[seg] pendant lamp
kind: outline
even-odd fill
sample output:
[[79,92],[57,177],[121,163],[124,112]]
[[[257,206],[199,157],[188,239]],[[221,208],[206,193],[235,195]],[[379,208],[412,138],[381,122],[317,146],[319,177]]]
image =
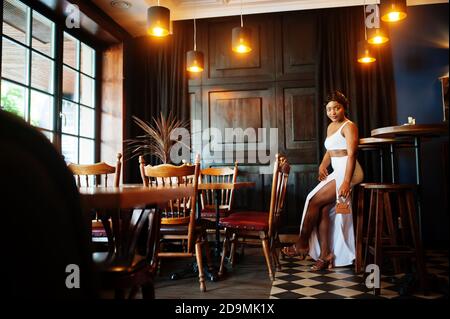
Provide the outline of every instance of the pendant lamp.
[[367,27],[365,22],[366,16],[365,5],[363,5],[364,17],[364,24],[365,38],[363,41],[359,41],[357,47],[357,61],[360,63],[365,64],[372,63],[376,61],[376,59],[372,54],[369,43],[367,41]]
[[368,45],[367,41],[362,41],[358,42],[358,56],[357,60],[359,63],[366,64],[371,63],[376,61],[376,59],[373,55],[370,48],[369,43]]
[[406,0],[381,0],[381,9],[380,7],[381,14],[381,18],[383,21],[390,22],[396,22],[405,19],[407,16],[407,7]]
[[389,38],[386,33],[384,28],[380,27],[381,28],[369,28],[367,32],[367,38],[368,43],[372,44],[376,44],[376,45],[385,43],[389,41]]
[[196,50],[196,21],[194,18],[194,49],[187,52],[187,71],[191,72],[196,73],[202,72],[204,68],[204,56],[202,52]]
[[167,7],[160,6],[160,1],[158,0],[158,5],[148,8],[147,13],[147,33],[152,36],[160,37],[164,37],[170,34],[170,11]]
[[240,27],[236,27],[232,29],[232,50],[237,53],[241,54],[250,52],[252,49],[250,44],[251,40],[251,30],[243,25],[242,4],[242,0],[241,1],[241,23]]

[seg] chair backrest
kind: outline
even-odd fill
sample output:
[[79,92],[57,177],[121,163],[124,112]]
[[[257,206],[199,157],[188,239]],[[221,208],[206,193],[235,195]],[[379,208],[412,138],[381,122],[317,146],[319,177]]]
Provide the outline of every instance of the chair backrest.
[[[202,169],[200,172],[200,183],[235,183],[237,178],[238,172],[238,164],[236,161],[234,167],[213,167]],[[230,211],[232,207],[234,196],[234,190],[230,190],[221,190],[221,194],[219,200],[219,208]],[[208,208],[215,209],[215,199],[213,190],[201,190],[201,201],[202,209]]]
[[[115,167],[102,162],[91,164],[77,164],[69,163],[68,166],[71,171],[76,178],[77,184],[79,186],[90,186],[89,180],[91,176],[93,186],[108,186],[108,174],[115,174],[114,178],[114,182],[113,186],[118,187],[120,183],[121,168],[122,164],[121,162],[122,154],[118,152],[116,165]],[[85,183],[82,182],[81,176],[85,176]],[[100,180],[103,175],[103,181]]]
[[172,225],[188,225],[188,249],[191,250],[193,246],[193,238],[196,221],[195,211],[196,203],[196,196],[198,188],[198,183],[200,168],[200,161],[198,156],[194,165],[190,164],[185,164],[178,166],[170,164],[163,164],[155,166],[146,165],[143,157],[139,157],[141,175],[144,185],[149,187],[166,186],[170,186],[175,187],[185,185],[193,185],[195,194],[189,197],[184,197],[169,201],[165,207],[161,210],[161,224]]
[[274,167],[271,196],[269,216],[269,238],[272,238],[278,234],[276,234],[278,227],[279,223],[281,214],[283,210],[287,186],[288,178],[290,170],[290,165],[287,159],[284,155],[276,154],[276,158]]
[[[139,238],[148,220],[148,227],[145,257],[150,265],[154,260],[155,246],[158,242],[159,232],[159,214],[156,209],[144,208],[139,209],[119,210],[110,210],[106,212],[102,216],[108,223],[103,223],[110,226],[108,226],[111,235],[108,240],[108,256],[105,261],[106,266],[121,261],[131,266],[134,258]],[[112,222],[109,225],[109,220]]]

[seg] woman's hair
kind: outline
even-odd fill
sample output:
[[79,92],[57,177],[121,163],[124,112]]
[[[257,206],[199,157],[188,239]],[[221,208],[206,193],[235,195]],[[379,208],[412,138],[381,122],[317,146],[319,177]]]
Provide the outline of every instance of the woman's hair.
[[338,103],[342,105],[344,108],[347,113],[349,104],[348,99],[346,98],[344,94],[339,91],[335,90],[328,95],[327,99],[326,104],[333,101]]

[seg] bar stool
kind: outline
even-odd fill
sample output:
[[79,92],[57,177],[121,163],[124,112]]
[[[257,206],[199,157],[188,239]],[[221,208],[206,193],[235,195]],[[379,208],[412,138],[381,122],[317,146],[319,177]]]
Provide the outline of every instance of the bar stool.
[[[412,144],[411,140],[402,138],[378,138],[369,137],[359,139],[358,149],[362,151],[379,151],[380,173],[380,183],[384,183],[384,173],[385,169],[384,164],[384,154],[388,153],[389,155],[391,183],[396,183],[396,175],[394,157],[394,148],[401,148]],[[358,273],[362,272],[363,260],[363,248],[365,241],[363,237],[363,229],[366,228],[367,222],[366,217],[367,215],[364,211],[366,210],[365,203],[365,199],[367,196],[365,187],[366,183],[362,183],[355,187],[355,197],[357,200],[356,219],[355,223],[356,227],[355,231],[356,245],[355,268],[355,272]],[[391,241],[392,238],[387,238],[383,239]],[[398,269],[397,263],[395,261],[395,268]]]
[[[418,230],[414,194],[418,185],[402,184],[365,183],[363,188],[370,191],[370,202],[367,231],[367,243],[365,251],[364,263],[365,265],[369,254],[373,256],[373,261],[380,269],[381,275],[382,261],[382,256],[388,256],[396,258],[403,257],[415,259],[416,269],[417,276],[419,280],[421,288],[425,290],[426,286],[426,271],[422,246],[420,239]],[[383,242],[382,233],[387,229],[388,237],[388,243]],[[397,200],[397,211],[393,210],[391,198]],[[376,288],[374,294],[380,294],[380,288]],[[400,236],[396,231],[400,229]]]

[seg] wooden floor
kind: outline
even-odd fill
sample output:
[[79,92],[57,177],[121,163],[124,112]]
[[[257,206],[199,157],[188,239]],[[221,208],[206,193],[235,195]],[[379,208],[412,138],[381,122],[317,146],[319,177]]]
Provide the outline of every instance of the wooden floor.
[[[216,282],[206,281],[207,291],[202,293],[199,289],[198,276],[193,274],[188,278],[176,280],[170,280],[169,276],[172,270],[182,269],[187,265],[186,261],[168,260],[161,265],[162,271],[155,279],[155,293],[157,299],[178,299],[182,298],[197,299],[254,299],[258,298],[265,299],[269,298],[272,284],[269,278],[261,248],[257,247],[246,247],[244,256],[235,266],[233,270],[227,265],[228,271],[224,278]],[[193,262],[194,258],[189,261]]]

